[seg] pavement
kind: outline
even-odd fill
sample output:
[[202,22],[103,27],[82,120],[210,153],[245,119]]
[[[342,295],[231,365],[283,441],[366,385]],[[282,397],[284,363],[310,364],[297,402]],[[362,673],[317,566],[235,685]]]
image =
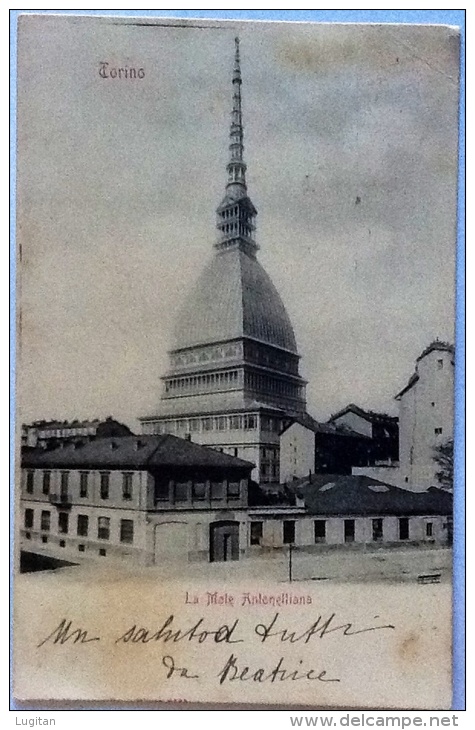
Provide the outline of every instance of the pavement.
[[[351,551],[331,550],[314,553],[292,552],[292,581],[303,584],[307,582],[332,584],[363,583],[384,583],[388,584],[415,583],[420,575],[440,575],[440,582],[447,583],[451,581],[452,569],[452,549],[440,548],[407,547]],[[276,551],[263,556],[242,559],[238,561],[220,563],[216,562],[172,563],[148,567],[122,562],[107,561],[65,567],[57,570],[22,574],[22,579],[32,579],[49,575],[51,580],[56,580],[59,575],[66,580],[117,582],[124,578],[137,578],[144,580],[176,579],[190,582],[213,581],[228,583],[233,580],[271,581],[289,583],[289,560],[288,551]]]

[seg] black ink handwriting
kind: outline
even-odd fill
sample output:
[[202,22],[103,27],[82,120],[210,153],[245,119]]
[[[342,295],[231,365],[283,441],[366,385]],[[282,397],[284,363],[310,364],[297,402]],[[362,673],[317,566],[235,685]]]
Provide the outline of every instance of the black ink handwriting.
[[170,615],[158,630],[152,630],[135,624],[125,631],[114,643],[124,643],[143,644],[161,641],[164,643],[172,642],[174,643],[185,640],[190,642],[195,641],[199,644],[209,641],[213,641],[216,643],[227,643],[231,644],[242,643],[242,639],[232,638],[235,632],[239,622],[238,618],[231,624],[224,624],[215,629],[203,628],[204,620],[202,617],[188,629],[174,627],[174,616]]
[[89,638],[88,631],[80,628],[72,629],[72,621],[64,618],[54,630],[36,646],[38,648],[49,642],[62,645],[69,641],[75,644],[84,644],[99,641],[101,637],[93,637]]
[[270,624],[260,623],[255,626],[255,632],[260,638],[262,643],[271,638],[278,638],[282,642],[287,641],[292,644],[299,642],[308,643],[313,636],[323,639],[326,635],[339,632],[345,636],[352,636],[364,633],[383,630],[392,630],[396,627],[391,624],[370,626],[363,628],[356,628],[352,622],[335,625],[336,614],[332,613],[328,618],[324,618],[320,615],[317,620],[301,633],[284,628],[276,628],[280,614],[276,612]]
[[176,665],[173,656],[167,655],[162,657],[162,663],[167,669],[167,679],[174,677],[184,678],[189,679],[194,679],[199,677],[199,675],[188,673],[192,671],[185,667],[180,667]]
[[231,654],[224,666],[217,675],[220,685],[227,681],[250,681],[262,683],[267,682],[271,683],[285,681],[298,681],[302,680],[328,682],[340,682],[339,678],[327,678],[327,674],[326,670],[306,669],[303,665],[303,660],[299,660],[297,668],[289,669],[284,666],[284,657],[281,657],[275,667],[270,670],[264,667],[254,668],[247,666],[242,666],[238,664],[238,658],[233,654]]

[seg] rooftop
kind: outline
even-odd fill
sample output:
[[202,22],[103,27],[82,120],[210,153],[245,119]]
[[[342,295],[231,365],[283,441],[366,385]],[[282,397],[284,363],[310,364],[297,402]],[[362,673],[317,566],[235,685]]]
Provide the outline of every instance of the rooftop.
[[454,345],[443,341],[436,339],[426,347],[416,361],[418,362],[425,357],[432,351],[441,351],[448,352],[454,354],[455,350]]
[[308,429],[316,433],[347,437],[362,438],[370,438],[358,433],[347,427],[334,424],[330,422],[324,423],[319,422],[307,413],[302,414],[297,414],[293,415],[291,423],[285,428],[283,432],[287,430],[292,423],[298,423]]
[[417,364],[430,353],[434,351],[448,352],[454,355],[455,349],[452,344],[435,339],[428,347],[426,347],[416,361],[416,371],[410,377],[408,382],[404,388],[396,394],[395,399],[397,400],[409,390],[411,389],[413,385],[419,381],[419,376],[417,370]]
[[245,337],[269,344],[293,353],[298,353],[292,325],[281,298],[270,278],[257,260],[238,249],[215,253],[202,273],[191,293],[186,300],[177,322],[173,346],[174,350]]
[[356,516],[377,515],[450,515],[452,511],[452,494],[440,489],[431,488],[425,492],[414,492],[390,485],[367,476],[316,474],[312,474],[307,477],[288,484],[288,489],[304,500],[307,511],[315,515],[352,515]]
[[119,469],[123,468],[138,469],[148,469],[163,466],[174,466],[251,469],[254,465],[246,461],[171,435],[157,435],[129,436],[105,438],[82,444],[72,444],[52,449],[24,449],[22,453],[22,466],[28,468],[98,468]]
[[386,413],[371,411],[373,410],[366,410],[352,403],[351,403],[330,417],[329,422],[331,422],[349,412],[352,412],[364,419],[372,423],[398,423],[398,416],[392,416]]
[[401,396],[409,390],[410,390],[415,383],[419,381],[419,376],[417,373],[413,373],[410,378],[406,386],[399,392],[397,394],[395,397],[396,400],[400,399]]

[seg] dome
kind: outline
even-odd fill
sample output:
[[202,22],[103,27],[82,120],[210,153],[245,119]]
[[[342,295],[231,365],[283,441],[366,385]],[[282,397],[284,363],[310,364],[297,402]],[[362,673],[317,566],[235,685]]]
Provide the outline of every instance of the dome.
[[174,350],[245,337],[252,338],[297,354],[295,337],[290,320],[280,296],[270,278],[257,260],[236,247],[216,254],[204,270],[190,294],[178,318],[173,346]]

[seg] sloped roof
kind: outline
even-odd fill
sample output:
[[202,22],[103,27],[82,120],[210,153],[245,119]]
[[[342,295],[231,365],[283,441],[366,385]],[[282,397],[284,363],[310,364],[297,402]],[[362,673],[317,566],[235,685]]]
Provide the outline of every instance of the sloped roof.
[[454,345],[447,342],[441,341],[436,339],[428,345],[417,359],[416,362],[418,362],[426,356],[433,351],[441,351],[448,352],[454,354],[455,350]]
[[412,387],[415,383],[419,381],[419,376],[417,373],[413,373],[410,378],[407,384],[395,397],[395,399],[399,399],[402,395],[412,388]]
[[172,350],[180,349],[238,338],[248,337],[297,354],[297,348],[294,333],[290,320],[280,296],[270,278],[257,260],[238,248],[234,248],[216,254],[205,268],[187,299],[177,321]]
[[177,466],[251,469],[253,464],[232,456],[171,435],[156,435],[130,436],[100,439],[77,446],[73,444],[49,450],[41,449],[25,449],[22,453],[22,466],[28,468],[63,468],[146,469],[164,466]]
[[330,417],[329,422],[331,422],[350,411],[358,415],[362,418],[372,423],[385,423],[390,422],[394,423],[398,421],[398,416],[392,416],[386,413],[371,411],[373,410],[366,410],[352,403],[351,403]]
[[338,426],[330,422],[326,423],[319,422],[307,413],[301,414],[293,414],[291,423],[283,429],[282,434],[294,423],[298,423],[308,429],[316,433],[334,435],[338,436],[369,439],[368,437],[358,433],[349,428],[341,426]]
[[308,477],[289,484],[288,488],[304,499],[305,505],[308,512],[315,515],[347,515],[351,516],[380,515],[448,515],[452,513],[452,495],[444,490],[432,488],[425,492],[414,492],[390,485],[367,476],[317,474],[313,474]]
[[[416,361],[417,364],[430,353],[434,351],[448,352],[452,354],[456,353],[453,345],[449,343],[437,340],[435,340],[426,347]],[[411,376],[406,386],[396,394],[395,399],[397,400],[409,390],[413,387],[413,385],[419,381],[419,376],[417,372],[417,365],[416,370]]]
[[254,205],[248,196],[245,190],[239,188],[239,186],[232,185],[227,188],[225,196],[221,202],[217,209],[218,212],[239,201],[242,207],[244,205],[255,215],[258,213]]

